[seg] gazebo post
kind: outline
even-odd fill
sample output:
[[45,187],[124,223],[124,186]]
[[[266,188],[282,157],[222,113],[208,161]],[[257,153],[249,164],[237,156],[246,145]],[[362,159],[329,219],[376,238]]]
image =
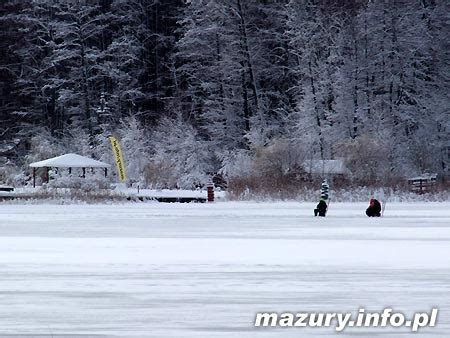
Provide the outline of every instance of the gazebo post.
[[72,168],[70,166],[68,169],[69,174],[71,174],[72,170]]
[[35,188],[36,184],[36,169],[37,168],[33,167],[33,188]]
[[104,170],[104,174],[106,178],[107,176],[107,169],[105,166]]
[[49,167],[45,167],[46,169],[46,178],[45,176],[46,180],[46,183],[49,183],[49,172],[50,168]]
[[86,168],[83,167],[82,170],[82,177],[85,178]]

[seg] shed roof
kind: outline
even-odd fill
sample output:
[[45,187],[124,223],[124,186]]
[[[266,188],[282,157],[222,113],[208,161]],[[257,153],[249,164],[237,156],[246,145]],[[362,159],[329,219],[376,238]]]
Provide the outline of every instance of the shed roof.
[[343,160],[308,160],[303,163],[303,167],[308,173],[315,174],[347,174],[348,170],[345,165]]
[[29,167],[44,167],[67,168],[108,168],[111,166],[104,162],[98,161],[88,157],[83,156],[76,154],[71,153],[52,158],[37,162],[31,163]]

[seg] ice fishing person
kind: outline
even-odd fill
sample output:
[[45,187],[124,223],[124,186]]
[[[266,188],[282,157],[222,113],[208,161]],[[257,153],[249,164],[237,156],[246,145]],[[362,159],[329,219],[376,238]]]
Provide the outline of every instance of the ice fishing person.
[[321,185],[321,189],[320,200],[318,204],[314,210],[314,216],[318,216],[325,217],[326,215],[327,210],[328,206],[327,202],[329,197],[329,186],[326,180],[323,180]]
[[366,215],[369,217],[380,217],[381,215],[381,208],[382,210],[381,204],[377,199],[373,198],[371,200],[370,198],[369,206],[366,210]]

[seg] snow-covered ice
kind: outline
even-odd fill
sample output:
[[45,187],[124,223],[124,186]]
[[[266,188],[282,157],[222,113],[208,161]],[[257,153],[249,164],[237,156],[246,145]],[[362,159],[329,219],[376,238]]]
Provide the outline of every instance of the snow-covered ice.
[[[254,314],[259,311],[282,312],[330,311],[355,313],[361,307],[378,312],[389,306],[408,315],[415,311],[429,311],[433,306],[440,309],[436,328],[423,328],[417,335],[421,337],[449,336],[450,332],[450,203],[388,203],[385,218],[368,218],[364,215],[365,203],[332,203],[327,219],[312,217],[313,203],[278,202],[270,203],[236,202],[221,202],[209,204],[134,203],[115,205],[34,205],[0,204],[0,335],[19,334],[55,336],[69,334],[157,337],[332,337],[336,335],[331,328],[317,329],[290,328],[286,329],[253,328]],[[339,336],[410,336],[408,329],[387,327],[383,329],[350,328]]]

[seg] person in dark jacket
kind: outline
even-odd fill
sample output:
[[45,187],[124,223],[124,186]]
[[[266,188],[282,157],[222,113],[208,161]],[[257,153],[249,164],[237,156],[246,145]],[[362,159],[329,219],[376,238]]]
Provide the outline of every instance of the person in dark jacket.
[[380,217],[381,215],[381,203],[376,199],[372,198],[370,201],[369,206],[366,210],[366,215],[369,217]]
[[314,215],[317,216],[325,217],[326,216],[327,208],[327,202],[326,204],[325,200],[321,199],[316,208],[315,210],[314,208]]

